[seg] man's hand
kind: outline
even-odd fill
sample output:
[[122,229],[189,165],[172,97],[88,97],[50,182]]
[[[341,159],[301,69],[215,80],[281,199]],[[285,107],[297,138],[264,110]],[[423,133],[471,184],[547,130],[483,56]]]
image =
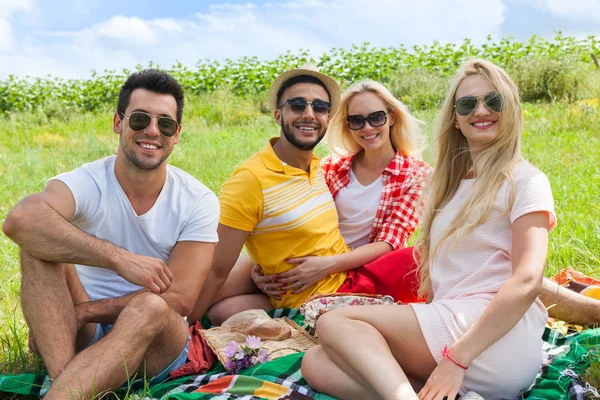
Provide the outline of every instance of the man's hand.
[[168,290],[173,279],[173,274],[162,260],[152,257],[139,255],[127,252],[120,262],[116,263],[115,271],[123,278],[132,283],[149,289],[156,294],[162,294]]
[[80,303],[75,305],[75,312],[77,323],[77,332],[78,332],[88,323],[86,310],[85,309],[86,303],[91,303],[89,302],[83,302],[85,303]]

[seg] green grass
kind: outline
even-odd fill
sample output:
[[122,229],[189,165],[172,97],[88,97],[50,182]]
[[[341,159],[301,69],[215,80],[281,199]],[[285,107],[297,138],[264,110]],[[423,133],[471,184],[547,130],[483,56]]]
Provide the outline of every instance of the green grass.
[[[524,157],[548,175],[552,185],[559,225],[551,234],[547,275],[552,275],[564,267],[571,266],[587,274],[597,275],[600,271],[600,137],[600,105],[597,99],[577,102],[525,103],[526,126],[523,142]],[[114,153],[118,142],[111,129],[112,111],[65,115],[49,119],[45,113],[17,113],[1,120],[0,139],[0,221],[4,219],[10,208],[22,197],[42,189],[46,180],[59,173],[71,170],[82,164]],[[233,97],[225,91],[189,99],[184,114],[184,126],[180,142],[169,159],[172,164],[188,171],[216,192],[238,164],[262,147],[267,139],[278,134],[278,129],[271,116],[265,113],[264,101]],[[0,374],[39,370],[41,364],[27,353],[27,331],[19,305],[20,277],[17,246],[0,233]],[[425,129],[429,135],[436,109],[415,111],[416,116],[426,123]],[[433,146],[430,138],[424,157],[432,163]],[[321,157],[328,152],[321,144],[316,151]]]

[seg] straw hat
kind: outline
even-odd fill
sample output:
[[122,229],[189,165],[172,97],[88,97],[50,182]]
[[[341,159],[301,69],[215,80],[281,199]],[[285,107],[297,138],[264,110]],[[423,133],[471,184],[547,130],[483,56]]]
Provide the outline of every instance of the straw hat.
[[297,76],[306,75],[314,77],[321,81],[327,89],[329,93],[331,106],[330,109],[330,114],[334,115],[340,103],[340,89],[338,83],[332,78],[318,71],[314,65],[310,64],[305,64],[299,68],[286,71],[277,77],[270,88],[268,96],[268,104],[269,108],[273,113],[277,107],[277,94],[282,85],[288,80]]

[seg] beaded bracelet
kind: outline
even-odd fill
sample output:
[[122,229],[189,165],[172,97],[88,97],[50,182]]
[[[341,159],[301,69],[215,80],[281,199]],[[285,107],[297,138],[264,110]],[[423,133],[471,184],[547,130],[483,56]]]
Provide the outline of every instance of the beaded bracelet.
[[461,364],[452,358],[449,353],[449,352],[447,344],[442,351],[442,356],[447,358],[455,364],[461,368],[465,370],[468,370],[468,367]]

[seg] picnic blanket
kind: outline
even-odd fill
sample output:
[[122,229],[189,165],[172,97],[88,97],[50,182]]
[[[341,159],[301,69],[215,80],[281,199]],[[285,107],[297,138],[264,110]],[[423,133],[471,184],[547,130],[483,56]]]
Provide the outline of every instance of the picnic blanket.
[[[210,370],[207,374],[169,381],[151,387],[134,395],[138,398],[181,399],[189,400],[204,399],[250,400],[265,399],[326,399],[333,399],[310,388],[302,377],[300,369],[303,353],[297,353],[277,359],[241,372],[234,376],[228,374],[220,363]],[[596,356],[600,345],[600,328],[592,329],[567,336],[548,328],[544,332],[544,364],[537,378],[534,386],[518,399],[539,400],[583,400],[586,393],[594,395],[593,388],[587,387],[580,377],[589,366],[591,358]],[[0,376],[0,391],[20,395],[38,395],[44,379],[44,375],[25,374],[17,376]],[[295,308],[271,311],[272,318],[286,316],[302,326],[302,317]]]
[[546,328],[543,337],[544,343],[543,347],[544,357],[542,367],[532,388],[516,399],[541,400],[584,400],[588,396],[596,396],[590,398],[600,398],[597,388],[593,388],[587,383],[582,381],[581,377],[590,365],[592,360],[596,360],[597,365],[600,361],[600,328],[591,329],[569,335],[565,335],[556,330]]

